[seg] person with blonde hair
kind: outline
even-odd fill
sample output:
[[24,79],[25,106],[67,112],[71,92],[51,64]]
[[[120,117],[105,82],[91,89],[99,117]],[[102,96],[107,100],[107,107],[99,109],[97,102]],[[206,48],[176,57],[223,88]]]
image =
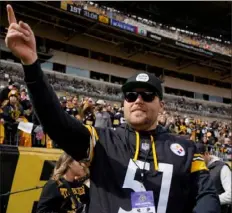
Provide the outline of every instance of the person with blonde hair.
[[41,194],[41,196],[37,206],[37,213],[57,212],[61,213],[65,212],[72,213],[84,213],[89,202],[89,187],[87,183],[89,174],[89,170],[85,163],[75,161],[72,157],[65,153],[63,153],[57,162],[55,167],[51,178],[45,185]]
[[96,119],[94,111],[94,107],[91,101],[92,100],[88,100],[87,102],[86,100],[83,106],[82,115],[83,124],[85,125],[89,125],[93,126],[95,125],[95,121]]

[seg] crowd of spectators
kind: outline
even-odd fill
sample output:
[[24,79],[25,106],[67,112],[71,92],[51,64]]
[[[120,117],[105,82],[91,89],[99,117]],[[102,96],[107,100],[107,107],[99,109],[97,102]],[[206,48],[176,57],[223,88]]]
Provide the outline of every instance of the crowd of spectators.
[[62,79],[58,78],[57,76],[48,74],[48,78],[49,78],[51,84],[55,90],[59,91],[63,90],[67,91],[71,93],[78,93],[84,95],[88,95],[91,93],[92,96],[101,98],[105,99],[109,99],[113,100],[120,101],[120,90],[119,88],[111,87],[99,84],[90,83],[90,82],[79,79],[70,79],[66,78]]
[[194,114],[200,116],[212,117],[216,117],[225,119],[226,118],[230,118],[227,116],[231,115],[231,109],[229,105],[227,106],[229,107],[219,106],[221,107],[206,104],[206,103],[197,102],[192,99],[184,97],[179,97],[166,95],[167,98],[166,99],[167,101],[165,102],[166,108],[167,109],[170,111],[174,111],[183,112],[189,114]]
[[[1,106],[0,111],[0,144],[17,145],[31,147],[38,147],[57,148],[57,146],[43,130],[43,129],[35,115],[26,88],[18,83],[10,80],[0,93],[0,102]],[[216,120],[211,121],[203,119],[195,115],[195,116],[181,114],[178,110],[170,111],[165,111],[159,115],[158,123],[163,126],[169,131],[176,134],[182,135],[196,142],[201,142],[209,146],[211,152],[227,161],[231,160],[232,148],[232,135],[231,122],[228,121]],[[99,99],[93,99],[87,96],[78,97],[78,94],[72,95],[61,96],[59,99],[61,105],[65,112],[69,114],[82,122],[86,125],[91,125],[103,128],[110,127],[114,128],[119,126],[126,122],[123,113],[123,104],[109,102]],[[31,129],[28,133],[25,129],[27,124],[31,124]],[[183,101],[178,103],[184,105],[187,104]],[[61,82],[61,84],[65,84],[67,82]]]
[[225,55],[230,56],[232,55],[232,47],[230,41],[223,41],[219,38],[213,38],[208,36],[208,37],[182,29],[178,29],[174,27],[166,26],[160,23],[156,23],[156,22],[139,17],[135,16],[136,15],[125,14],[120,11],[116,10],[112,8],[104,7],[99,7],[98,4],[87,1],[66,1],[70,3],[74,3],[78,6],[80,6],[84,9],[95,13],[99,15],[103,15],[121,22],[135,26],[139,27],[139,28],[156,34],[162,36],[172,39],[207,50],[217,53]]
[[[208,145],[213,153],[225,160],[231,159],[232,122],[228,119],[231,117],[231,109],[223,106],[219,107],[212,105],[211,106],[189,98],[165,94],[164,100],[166,105],[164,113],[159,116],[159,124],[164,126],[169,131],[176,134],[184,135],[190,139],[197,142],[202,142]],[[104,84],[96,80],[86,79],[75,76],[75,77],[63,74],[45,70],[51,84],[60,98],[60,103],[66,112],[80,120],[85,124],[103,127],[116,127],[125,122],[123,114],[122,95],[120,91],[120,86],[107,83]],[[18,64],[2,60],[0,68],[0,102],[1,106],[0,111],[0,143],[15,145],[39,147],[57,147],[43,130],[33,111],[23,80],[23,76],[22,67]],[[25,132],[18,126],[27,123],[33,124],[30,132]],[[103,114],[108,116],[107,122],[102,120]]]
[[[76,76],[75,77],[55,72],[45,70],[48,76],[50,82],[54,89],[58,92],[67,92],[73,94],[78,94],[82,96],[90,96],[95,99],[100,99],[107,100],[113,102],[120,103],[122,99],[122,94],[120,90],[120,85],[113,84],[109,83],[103,83],[96,80],[89,79]],[[166,106],[166,110],[171,111],[196,115],[221,119],[228,119],[231,114],[231,109],[230,105],[219,105],[204,101],[196,100],[186,97],[173,95],[169,94],[165,94],[164,98]],[[17,64],[9,62],[2,61],[0,68],[0,80],[2,84],[6,85],[10,77],[14,82],[17,82],[22,85],[24,84],[23,79],[23,75],[22,68]]]
[[164,111],[164,113],[160,114],[158,120],[159,124],[163,126],[172,133],[177,134],[184,136],[193,141],[198,142],[205,144],[213,155],[216,155],[225,160],[231,160],[232,152],[232,133],[231,122],[219,121],[215,120],[211,122],[204,120],[198,118],[194,116],[185,115],[185,116],[181,115],[178,113],[172,113]]

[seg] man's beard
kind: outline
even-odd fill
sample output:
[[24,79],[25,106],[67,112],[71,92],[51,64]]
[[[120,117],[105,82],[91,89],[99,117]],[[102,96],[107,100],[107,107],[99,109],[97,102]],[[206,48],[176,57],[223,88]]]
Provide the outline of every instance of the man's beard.
[[146,118],[143,122],[139,123],[134,122],[134,123],[129,122],[129,125],[134,129],[140,131],[146,131],[155,123],[157,123],[155,122],[157,121],[153,122],[148,118]]

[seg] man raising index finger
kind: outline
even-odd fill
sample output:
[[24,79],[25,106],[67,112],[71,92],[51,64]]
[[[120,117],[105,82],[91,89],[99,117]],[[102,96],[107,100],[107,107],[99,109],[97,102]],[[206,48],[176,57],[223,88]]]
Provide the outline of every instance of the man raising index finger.
[[[172,135],[156,123],[158,115],[163,109],[163,93],[161,83],[154,75],[147,73],[138,73],[133,76],[123,85],[122,90],[124,97],[124,112],[127,123],[115,129],[107,128],[102,129],[83,125],[77,120],[73,118],[62,110],[57,97],[40,67],[40,63],[37,59],[34,63],[24,65],[25,79],[34,108],[45,130],[54,141],[77,161],[87,161],[91,162],[90,173],[91,171],[91,186],[90,195],[91,199],[89,209],[89,213],[119,213],[143,211],[153,213],[216,213],[220,212],[220,207],[219,200],[202,157],[196,151],[194,143],[177,136]],[[29,53],[26,61],[33,61]]]
[[24,23],[21,21],[17,22],[14,11],[11,5],[7,5],[7,10],[9,25],[8,31],[5,39],[6,45],[12,52],[13,54],[21,60],[23,64],[30,64],[34,63],[37,59],[36,43],[34,34],[29,25]]

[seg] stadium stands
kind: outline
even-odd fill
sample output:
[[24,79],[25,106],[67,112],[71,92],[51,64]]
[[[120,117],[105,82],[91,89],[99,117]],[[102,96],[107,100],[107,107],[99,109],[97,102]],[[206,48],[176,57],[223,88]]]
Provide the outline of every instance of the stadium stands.
[[[224,41],[224,42],[220,39],[207,36],[203,36],[196,33],[192,32],[182,29],[178,29],[174,27],[170,27],[162,25],[161,23],[157,23],[140,17],[136,17],[135,15],[123,14],[123,13],[112,8],[104,7],[99,7],[97,3],[89,2],[85,2],[75,1],[74,4],[96,14],[106,16],[133,26],[138,26],[139,29],[145,31],[150,31],[155,34],[170,38],[191,45],[208,50],[214,52],[230,56],[232,55],[232,50],[230,41]],[[67,2],[72,2],[71,0]]]
[[[55,142],[51,140],[43,129],[35,115],[23,79],[23,72],[22,67],[6,48],[1,47],[0,51],[5,51],[4,60],[0,57],[0,97],[3,90],[8,89],[14,91],[13,83],[19,83],[16,109],[6,115],[5,107],[9,102],[8,92],[6,100],[0,103],[0,142],[1,154],[4,158],[2,166],[4,173],[3,188],[0,192],[7,197],[12,197],[8,200],[3,200],[4,206],[0,207],[2,212],[35,212],[36,204],[39,197],[41,186],[49,179],[54,163],[60,155],[61,151]],[[231,165],[232,161],[232,137],[231,104],[226,104],[204,100],[195,99],[165,91],[164,95],[165,111],[159,115],[158,123],[167,129],[170,133],[178,134],[195,142],[200,142],[205,144],[210,153],[217,156]],[[75,67],[68,63],[62,64],[56,57],[56,62],[49,60],[51,67],[43,69],[48,77],[50,83],[56,92],[65,111],[85,124],[95,123],[97,107],[96,102],[102,102],[104,110],[108,112],[111,118],[112,127],[116,127],[124,122],[121,86],[125,77],[111,73],[107,81],[94,79],[90,74],[98,71],[81,67],[90,76],[81,76],[77,73],[67,74],[68,67],[76,71],[79,65]],[[109,21],[113,19],[128,26],[136,26],[137,32],[132,35],[138,34],[143,37],[159,39],[164,37],[173,40],[177,47],[178,42],[186,48],[193,47],[205,50],[207,54],[216,53],[227,57],[232,55],[232,47],[230,42],[189,31],[185,29],[181,29],[122,12],[97,2],[81,1],[61,1],[61,6],[67,7],[67,3],[76,6],[71,12],[78,13],[77,7],[94,14],[98,14],[98,21],[105,24],[112,25]],[[111,55],[106,55],[110,60],[104,61],[100,54],[105,54],[91,49],[80,47],[80,53],[85,50],[87,56],[83,56],[90,60],[103,61],[111,65],[120,65],[128,68],[125,61],[132,62],[130,67],[136,71],[142,69],[136,67],[141,61],[135,64],[128,58]],[[178,73],[168,69],[165,74],[164,67],[155,67],[162,70],[162,75],[154,70],[154,66],[144,62],[144,67],[151,67],[151,71],[163,80],[168,76],[178,79],[177,73],[184,76],[185,69]],[[71,43],[65,47],[59,44],[63,42],[55,38],[53,45],[59,47],[61,57],[72,52],[74,56],[79,53]],[[56,56],[46,45],[38,47],[39,51],[48,53],[45,58]],[[198,76],[202,80],[201,85],[212,86],[214,80]],[[219,83],[228,84],[222,88],[228,91],[230,83],[216,78],[218,83],[215,87],[220,88]],[[62,24],[54,12],[53,22],[56,18],[57,25],[52,26],[55,28]],[[54,64],[63,66],[64,73],[54,69]],[[192,83],[201,83],[196,80],[197,76],[192,75]],[[0,45],[3,41],[4,33],[0,32]],[[15,191],[21,196],[9,196],[8,191],[14,195]],[[71,29],[66,28],[62,29],[65,33]],[[44,37],[44,43],[51,38]],[[120,61],[115,64],[113,59],[117,59]],[[111,82],[113,75],[117,80]],[[231,102],[229,96],[224,98]],[[32,191],[30,195],[24,191]],[[155,46],[160,44],[150,42]],[[31,171],[30,175],[24,171]],[[47,0],[45,4],[51,4]],[[7,116],[13,119],[7,120]],[[223,68],[227,66],[226,61]],[[19,107],[23,109],[20,113]],[[5,28],[0,24],[1,29]],[[63,25],[68,22],[63,21]],[[20,204],[25,201],[25,205]],[[170,76],[166,75],[169,71]],[[21,179],[26,180],[22,183]],[[42,40],[40,36],[36,37]],[[207,84],[204,79],[208,80]],[[196,93],[194,90],[194,98]]]
[[[219,108],[214,105],[210,106],[208,102],[198,101],[192,99],[165,94],[166,111],[160,116],[160,124],[161,124],[171,129],[169,130],[178,134],[185,135],[195,141],[202,141],[204,137],[208,134],[207,139],[207,143],[213,153],[222,158],[228,161],[231,157],[231,145],[224,145],[224,140],[231,140],[232,135],[231,128],[231,122],[228,116],[230,115],[230,108],[219,104]],[[114,115],[117,111],[112,110],[115,103],[119,106],[122,100],[120,90],[120,86],[116,84],[104,83],[86,78],[58,73],[46,69],[45,72],[49,78],[51,84],[58,94],[66,95],[68,100],[75,95],[79,96],[78,112],[83,111],[83,100],[90,96],[93,100],[104,99]],[[22,131],[18,130],[17,137],[15,138],[16,142],[8,141],[7,142],[3,132],[1,134],[1,143],[11,144],[11,143],[25,146],[42,147],[50,148],[55,146],[47,135],[43,133],[42,128],[38,125],[34,124],[33,131],[31,134],[30,138],[24,136],[24,141],[22,141]],[[20,64],[7,61],[1,60],[1,73],[0,82],[2,82],[1,88],[8,87],[8,81],[10,78],[13,82],[18,81],[21,85],[21,90],[24,89],[22,68]],[[30,140],[29,144],[26,140]]]
[[[100,7],[97,3],[82,1],[65,1],[61,3],[61,8],[67,10],[67,4],[75,6],[71,12],[75,12],[79,8],[99,16],[99,20],[103,23],[108,20],[109,22],[109,18],[128,25],[129,26],[137,26],[137,33],[143,36],[147,36],[147,33],[153,33],[153,36],[160,36],[175,40],[182,43],[200,48],[212,52],[219,53],[224,55],[231,56],[231,46],[230,42],[219,39],[201,35],[186,30],[173,27],[168,27],[156,22],[132,15],[123,13],[112,8],[104,6]],[[106,100],[110,104],[116,103],[120,105],[122,101],[122,95],[120,89],[120,85],[96,80],[88,78],[55,72],[52,70],[44,69],[48,77],[51,84],[58,94],[67,95],[68,96],[75,95],[79,96],[79,100],[83,97],[90,97],[95,101],[98,99]],[[226,121],[226,125],[227,137],[231,136],[230,119],[231,110],[230,105],[210,102],[201,100],[197,100],[172,94],[165,94],[164,99],[166,104],[165,108],[170,114],[170,116],[182,115],[181,118],[196,118],[193,120],[204,119],[207,124],[216,120],[220,123]],[[21,65],[10,61],[1,60],[0,73],[1,88],[8,86],[8,80],[10,79],[21,84],[22,89],[23,87],[23,74]]]
[[[45,69],[48,75],[50,82],[53,86],[55,90],[59,91],[68,92],[74,94],[80,94],[86,96],[90,96],[96,99],[103,99],[116,102],[122,102],[122,95],[120,91],[120,86],[116,84],[99,82],[99,81],[77,76],[68,75],[51,71]],[[165,94],[166,110],[177,111],[195,115],[223,119],[228,119],[228,115],[230,115],[231,111],[230,105],[214,103],[207,102],[194,100],[186,97],[182,97],[168,94]],[[23,76],[22,69],[21,65],[7,61],[1,60],[2,73],[3,73],[1,81],[5,79],[4,74],[8,74],[13,80],[23,84]]]
[[[175,129],[174,133],[185,134],[193,140],[198,141],[202,140],[202,135],[196,137],[196,131],[204,132],[205,125],[209,130],[212,126],[215,133],[213,141],[209,141],[209,145],[214,147],[214,151],[216,150],[214,146],[216,144],[223,148],[223,139],[231,137],[231,123],[230,119],[231,111],[230,105],[226,104],[222,104],[193,99],[172,94],[165,94],[164,99],[166,104],[164,109],[169,112],[164,115],[166,121],[174,118],[174,127],[172,124],[172,129]],[[185,30],[172,27],[168,27],[156,22],[132,15],[123,13],[112,8],[101,6],[93,2],[77,1],[66,1],[61,3],[61,8],[64,9],[69,4],[79,8],[99,16],[99,20],[103,23],[110,18],[119,22],[127,24],[127,26],[136,26],[139,35],[145,36],[149,33],[153,33],[153,36],[160,36],[175,40],[184,44],[194,46],[208,51],[222,54],[227,56],[231,56],[231,43],[220,39],[201,35]],[[50,70],[44,69],[48,77],[51,84],[58,94],[64,96],[68,99],[74,95],[79,96],[79,102],[82,98],[91,97],[95,101],[99,99],[105,100],[113,109],[113,103],[120,105],[122,101],[122,95],[120,89],[120,85],[111,83],[103,82],[83,77],[60,73]],[[24,89],[23,74],[21,65],[10,61],[1,60],[0,67],[0,89],[7,88],[9,79],[14,82],[21,84],[21,89]],[[22,136],[29,139],[19,131],[17,134],[16,141],[12,144],[19,144],[27,146],[38,146],[38,138],[40,139],[47,134],[42,134],[42,130],[38,123],[33,125],[36,131],[32,133],[32,141],[27,143],[21,141]],[[41,146],[52,147],[49,137],[45,137],[45,141]],[[181,118],[186,120],[185,125],[185,132],[181,131],[181,125],[177,122],[180,122]],[[1,128],[1,143],[3,143],[5,136]],[[83,111],[82,101],[77,111]],[[201,127],[197,129],[199,118],[202,122]],[[221,147],[219,153],[223,153]],[[167,121],[164,125],[168,125]],[[3,127],[4,123],[0,125]],[[5,141],[4,143],[10,143]]]

